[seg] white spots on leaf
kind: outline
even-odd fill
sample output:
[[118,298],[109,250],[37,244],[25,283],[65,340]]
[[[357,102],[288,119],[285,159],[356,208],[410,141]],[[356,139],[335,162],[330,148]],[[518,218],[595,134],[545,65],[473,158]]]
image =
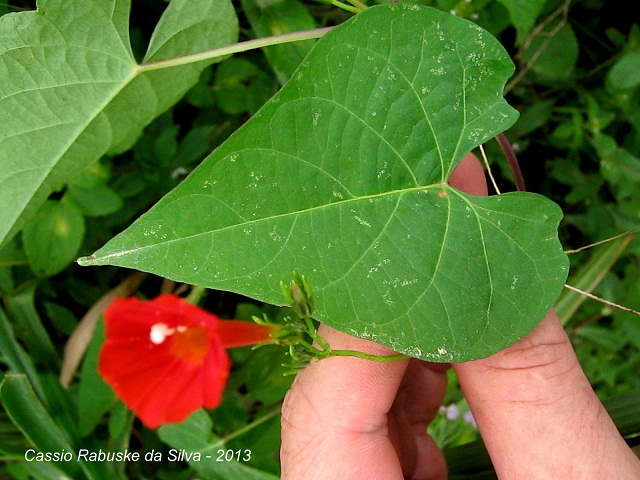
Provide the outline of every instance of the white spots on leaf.
[[401,351],[406,355],[416,358],[423,358],[423,354],[422,350],[418,347],[412,346],[408,346],[408,347],[399,344],[394,350]]
[[513,290],[515,290],[518,280],[518,279],[515,275],[514,277],[513,275],[512,280],[510,287]]
[[467,55],[467,61],[474,63],[478,61],[484,57],[484,55],[476,52],[472,52]]
[[394,289],[401,288],[399,287],[404,287],[418,283],[418,279],[417,278],[411,279],[400,279],[396,277],[396,278],[389,280],[387,280],[383,281],[383,285],[387,285]]
[[410,279],[401,279],[396,277],[390,280],[385,280],[381,283],[387,288],[382,297],[384,302],[388,305],[392,305],[395,303],[392,292],[397,289],[405,287],[418,283],[418,278]]
[[380,179],[387,174],[388,177],[387,171],[388,167],[388,163],[389,162],[385,161],[382,168],[377,172],[377,178]]
[[248,184],[248,188],[253,189],[257,188],[258,186],[258,181],[262,179],[264,177],[252,171],[249,174],[249,175],[251,179],[250,183]]
[[355,215],[354,218],[359,224],[367,227],[371,227],[371,224],[357,215]]
[[385,292],[382,297],[384,302],[388,305],[392,305],[395,303],[391,298],[391,291],[389,290]]
[[275,228],[270,232],[268,234],[271,240],[278,243],[283,241],[284,239],[284,237],[278,233],[276,229]]
[[478,142],[479,144],[479,139],[484,133],[484,128],[480,127],[478,127],[470,131],[468,135],[470,140],[474,142]]
[[[376,264],[369,268],[368,275],[367,273],[367,278],[370,278],[381,269],[385,265],[389,264],[390,263],[390,259],[383,259]],[[372,248],[375,250],[380,246],[376,243],[375,242]],[[384,286],[384,281],[383,284]]]
[[438,39],[441,41],[445,41],[445,38],[444,33],[442,30],[441,24],[438,21],[435,25],[437,32]]
[[163,232],[160,232],[154,228],[151,228],[147,229],[143,229],[143,233],[142,231],[143,236],[148,237],[154,237],[158,239],[162,240],[167,238],[167,234]]

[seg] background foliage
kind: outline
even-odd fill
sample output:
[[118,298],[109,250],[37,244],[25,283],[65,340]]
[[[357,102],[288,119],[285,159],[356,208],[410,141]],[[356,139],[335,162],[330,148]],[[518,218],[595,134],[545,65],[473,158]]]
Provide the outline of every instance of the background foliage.
[[[72,262],[79,256],[93,252],[179,183],[199,162],[260,108],[289,78],[314,41],[306,41],[238,55],[202,69],[202,74],[181,100],[138,133],[104,149],[98,162],[68,169],[41,193],[42,204],[18,234],[0,249],[0,348],[4,379],[0,394],[4,410],[0,414],[0,475],[14,478],[186,478],[274,478],[278,474],[279,406],[292,378],[282,376],[283,353],[273,348],[233,350],[234,370],[222,406],[211,412],[198,412],[183,425],[152,431],[140,427],[96,374],[96,357],[101,342],[100,309],[113,295],[139,293],[150,297],[179,286],[117,268],[80,268]],[[528,189],[551,197],[566,212],[560,235],[567,250],[638,229],[640,222],[640,29],[631,16],[618,15],[624,4],[595,0],[555,1],[479,0],[461,1],[417,1],[468,18],[493,33],[511,54],[518,68],[507,86],[507,101],[521,112],[521,118],[507,134],[514,145],[525,174]],[[599,396],[604,399],[640,389],[640,323],[637,317],[567,292],[558,305],[582,364]],[[569,282],[612,301],[640,310],[639,239],[627,235],[616,241],[570,255],[573,275]],[[273,2],[246,0],[233,3],[238,16],[240,40],[341,23],[351,15],[330,5],[292,0]],[[60,462],[48,464],[22,462],[24,451],[34,444],[41,450],[71,449],[161,451],[165,461],[129,463]],[[130,33],[133,57],[142,60],[154,28],[167,3],[161,0],[133,0]],[[250,463],[166,462],[168,448],[215,449],[219,447],[253,450]],[[266,311],[275,318],[282,312],[223,292],[210,292],[205,306],[222,317],[247,318]],[[474,438],[473,426],[446,410],[431,430],[443,444],[452,446]],[[513,189],[510,172],[495,143],[490,142],[486,147],[501,191]],[[87,353],[65,346],[73,332],[81,332],[93,323],[99,327],[85,341]],[[27,158],[0,155],[0,179]],[[0,5],[0,14],[35,7],[29,1],[13,1]],[[464,412],[464,403],[453,379],[447,400]],[[62,388],[57,380],[62,368],[66,373],[68,388]],[[0,109],[3,126],[11,119]],[[81,361],[77,372],[68,364]],[[20,155],[30,155],[27,144]]]

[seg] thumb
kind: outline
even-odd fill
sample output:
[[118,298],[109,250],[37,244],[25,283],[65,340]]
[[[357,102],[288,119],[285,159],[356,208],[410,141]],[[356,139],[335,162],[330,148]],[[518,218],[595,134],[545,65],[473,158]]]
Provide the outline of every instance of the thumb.
[[553,309],[531,333],[510,347],[484,359],[453,365],[475,418],[499,478],[571,478],[590,479],[615,478],[640,478],[640,464],[622,438],[592,389],[578,362],[568,338]]

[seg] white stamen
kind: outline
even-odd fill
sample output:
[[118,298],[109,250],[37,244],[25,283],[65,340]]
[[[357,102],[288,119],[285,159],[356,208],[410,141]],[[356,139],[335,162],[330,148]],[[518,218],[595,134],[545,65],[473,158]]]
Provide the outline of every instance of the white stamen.
[[154,324],[151,328],[150,334],[150,338],[151,342],[155,344],[159,344],[163,343],[167,336],[172,335],[175,331],[174,329],[169,327],[163,323],[157,323],[159,324]]

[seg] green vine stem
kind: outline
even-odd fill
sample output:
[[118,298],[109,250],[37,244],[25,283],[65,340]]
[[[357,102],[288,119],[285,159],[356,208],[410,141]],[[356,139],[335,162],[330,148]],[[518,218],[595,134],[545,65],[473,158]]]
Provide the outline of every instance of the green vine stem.
[[236,430],[225,437],[207,447],[212,450],[225,445],[232,440],[233,440],[248,433],[252,430],[271,419],[277,417],[281,412],[281,406],[274,408],[245,426]]
[[353,6],[357,8],[359,12],[361,12],[369,8],[366,4],[358,0],[348,0]]
[[[312,318],[314,305],[311,287],[304,276],[294,273],[294,279],[288,285],[281,281],[281,288],[295,314],[295,318],[288,317],[286,326],[280,326],[279,330],[272,335],[272,344],[289,345],[289,354],[293,361],[291,373],[303,368],[313,359],[323,359],[331,357],[354,357],[377,362],[392,362],[411,358],[405,354],[375,355],[356,350],[338,349],[332,349],[326,340],[319,334]],[[266,319],[253,318],[256,322],[273,325]],[[310,338],[308,342],[305,337]]]
[[409,356],[402,354],[379,355],[367,354],[367,353],[355,350],[338,350],[330,349],[327,353],[327,357],[344,356],[354,357],[364,359],[381,363],[388,362],[392,362],[397,361],[406,360],[410,358]]
[[369,7],[362,2],[358,0],[347,0],[349,4],[343,2],[339,0],[318,0],[319,2],[335,6],[349,12],[356,14],[365,10]]
[[349,12],[354,13],[358,13],[357,9],[356,8],[352,6],[339,1],[340,0],[317,0],[321,3],[322,3],[335,6]]
[[188,295],[185,299],[188,302],[195,305],[198,305],[206,293],[206,288],[201,286],[193,286],[193,287]]
[[137,73],[139,74],[150,71],[163,69],[190,64],[206,60],[211,60],[230,55],[260,48],[292,42],[320,38],[334,27],[325,27],[311,30],[307,30],[255,39],[183,56],[142,64],[137,67]]

